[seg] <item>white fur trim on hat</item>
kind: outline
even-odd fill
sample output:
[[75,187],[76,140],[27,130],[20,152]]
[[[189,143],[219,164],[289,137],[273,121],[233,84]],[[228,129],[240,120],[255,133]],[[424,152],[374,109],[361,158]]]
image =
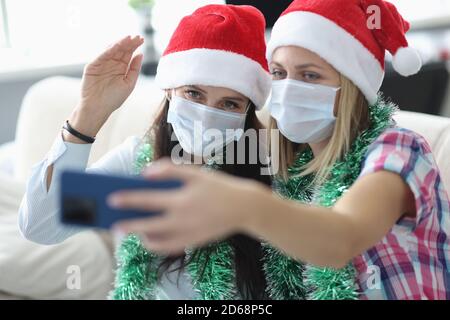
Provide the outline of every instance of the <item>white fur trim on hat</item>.
[[332,21],[320,15],[311,12],[301,11],[295,11],[287,14],[281,17],[274,26],[272,31],[272,35],[267,48],[267,58],[270,63],[274,51],[278,48],[284,46],[298,46],[309,50],[317,54],[333,66],[337,70],[349,79],[360,89],[367,99],[370,104],[374,104],[377,100],[377,94],[381,86],[384,76],[384,69],[374,55],[355,38],[352,35]]
[[247,97],[256,105],[257,109],[261,109],[264,105],[270,93],[271,87],[271,78],[268,72],[262,68],[260,64],[253,60],[242,55],[226,51],[210,49],[192,49],[190,50],[172,53],[162,57],[159,62],[155,82],[163,89],[169,89],[176,88],[187,85],[205,85],[219,87],[223,87],[237,91]]

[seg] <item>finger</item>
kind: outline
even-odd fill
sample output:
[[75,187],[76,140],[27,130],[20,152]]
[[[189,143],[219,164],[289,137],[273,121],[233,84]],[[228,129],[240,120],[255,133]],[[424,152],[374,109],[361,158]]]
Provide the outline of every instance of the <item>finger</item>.
[[112,43],[107,47],[105,51],[107,51],[115,46],[119,45],[119,43],[123,43],[123,42],[128,40],[126,39],[131,39],[131,37],[132,36],[128,35],[124,37],[119,40],[116,41]]
[[107,201],[110,206],[114,208],[125,209],[132,209],[146,211],[163,211],[169,209],[176,201],[177,193],[178,191],[155,191],[144,190],[140,191],[121,191],[110,194]]
[[111,46],[112,47],[117,44],[123,43],[131,40],[131,35],[127,35],[123,37],[119,40],[113,43]]
[[142,66],[143,58],[143,54],[137,54],[132,60],[129,67],[125,80],[133,87],[134,87],[136,83]]
[[144,219],[136,219],[123,221],[114,226],[113,229],[118,230],[124,233],[142,233],[150,236],[153,235],[157,236],[171,234],[177,231],[177,224],[171,219],[166,216],[161,217],[156,217]]
[[144,42],[144,38],[140,36],[136,35],[138,36],[131,37],[129,36],[125,38],[118,42],[118,49],[124,52],[128,52],[133,51],[138,47]]
[[188,231],[183,230],[175,234],[159,238],[153,238],[145,236],[143,240],[145,246],[149,249],[154,252],[163,254],[178,253],[183,253],[186,248],[198,248],[203,246],[212,241],[218,241],[216,240],[211,240],[196,238],[196,235]]
[[[128,64],[132,54],[136,49],[138,47],[143,43],[144,39],[138,36],[133,38],[130,36],[126,36],[128,37],[123,38],[115,43],[102,53],[95,61],[102,60],[106,60],[111,59],[123,61]],[[130,55],[126,62],[124,58],[126,54]]]
[[128,65],[129,64],[134,52],[136,51],[136,49],[144,43],[144,39],[139,36],[135,36],[137,37],[131,38],[122,43],[119,43],[116,54],[115,53],[114,59],[125,63]]
[[146,248],[152,252],[162,255],[179,255],[183,254],[187,246],[185,242],[179,238],[175,237],[171,237],[159,240],[155,240],[145,236],[143,236],[141,240]]
[[167,179],[180,180],[186,182],[188,182],[202,175],[203,173],[200,169],[193,166],[185,165],[176,165],[172,163],[169,159],[163,159],[157,161],[153,163],[143,172],[143,176],[147,178],[158,180],[163,180]]
[[97,58],[98,60],[103,59],[109,59],[113,57],[116,52],[120,50],[120,44],[124,43],[131,40],[131,36],[127,36],[119,40],[108,46],[106,50],[99,56]]

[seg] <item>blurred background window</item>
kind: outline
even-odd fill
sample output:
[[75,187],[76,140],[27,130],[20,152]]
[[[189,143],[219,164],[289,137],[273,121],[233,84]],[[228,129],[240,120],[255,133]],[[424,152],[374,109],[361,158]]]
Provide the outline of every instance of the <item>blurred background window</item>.
[[450,1],[448,0],[391,0],[406,19],[416,24],[420,24],[421,22],[442,23],[450,24]]
[[0,58],[0,72],[4,72],[65,65],[71,65],[84,63],[119,37],[129,34],[135,34],[140,31],[134,10],[128,4],[127,0],[20,0],[0,0],[1,5]]

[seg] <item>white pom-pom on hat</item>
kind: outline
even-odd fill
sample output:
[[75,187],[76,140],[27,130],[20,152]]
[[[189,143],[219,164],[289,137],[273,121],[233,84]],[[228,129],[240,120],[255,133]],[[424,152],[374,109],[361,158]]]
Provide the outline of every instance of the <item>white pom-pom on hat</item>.
[[422,66],[422,60],[418,53],[414,48],[410,47],[400,47],[397,51],[393,57],[392,62],[394,70],[398,72],[401,75],[407,77],[418,73]]

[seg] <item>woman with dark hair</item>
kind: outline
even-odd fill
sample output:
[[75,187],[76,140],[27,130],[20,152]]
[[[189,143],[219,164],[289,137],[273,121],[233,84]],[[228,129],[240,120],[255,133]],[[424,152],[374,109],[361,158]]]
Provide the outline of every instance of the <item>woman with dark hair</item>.
[[[158,65],[156,81],[166,94],[155,121],[143,138],[131,137],[87,170],[96,173],[137,175],[153,161],[165,157],[171,157],[174,162],[192,160],[207,168],[221,171],[244,178],[249,178],[270,185],[270,177],[261,173],[264,168],[260,161],[251,161],[259,152],[259,144],[245,143],[248,129],[262,129],[255,111],[262,108],[270,92],[271,82],[265,55],[265,19],[258,10],[249,6],[210,5],[201,8],[182,19]],[[83,229],[61,226],[58,221],[59,209],[57,203],[58,177],[63,170],[70,168],[85,169],[94,137],[112,113],[121,106],[134,89],[143,57],[132,53],[144,42],[140,37],[127,37],[110,48],[84,69],[81,100],[62,130],[46,159],[34,167],[20,211],[19,228],[26,238],[42,244],[56,244]],[[144,244],[153,239],[143,231],[124,238],[118,252],[119,267],[116,286],[111,298],[120,299],[195,299],[199,290],[204,298],[210,298],[208,291],[197,287],[208,279],[212,253],[225,243],[233,249],[229,257],[223,259],[224,268],[230,264],[236,271],[236,275],[226,280],[236,284],[238,291],[233,296],[248,299],[263,299],[266,286],[262,269],[260,242],[240,233],[232,234],[214,244],[181,253],[172,251],[158,257],[144,248]],[[211,284],[214,290],[222,290],[223,284]],[[229,153],[233,148],[244,152]],[[244,148],[238,149],[242,141]]]

